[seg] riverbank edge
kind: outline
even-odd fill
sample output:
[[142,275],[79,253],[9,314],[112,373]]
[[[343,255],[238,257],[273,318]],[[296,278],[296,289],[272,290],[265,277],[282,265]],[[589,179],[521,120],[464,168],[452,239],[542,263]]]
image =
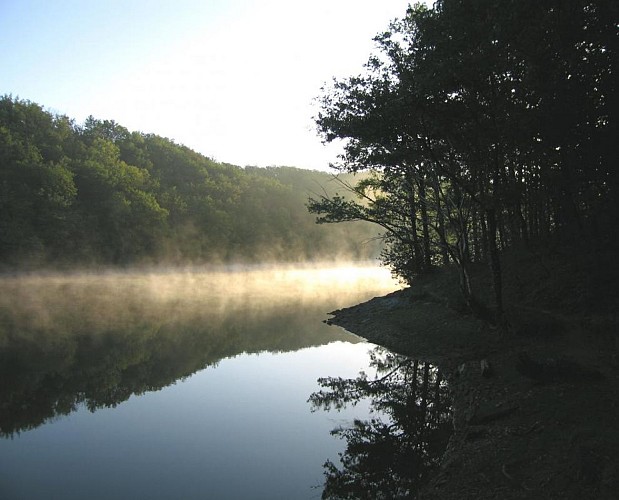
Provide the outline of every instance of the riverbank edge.
[[[483,321],[457,311],[439,297],[427,293],[426,288],[414,286],[334,312],[327,322],[395,352],[435,364],[445,373],[453,398],[453,434],[435,476],[417,497],[426,499],[503,498],[588,498],[611,499],[619,488],[619,466],[613,450],[619,449],[619,436],[614,423],[619,416],[616,402],[612,408],[605,407],[604,400],[618,401],[616,356],[605,335],[586,335],[592,325],[582,317],[561,317],[542,311],[517,315],[517,333],[503,334]],[[523,354],[543,368],[545,360],[570,360],[570,376],[544,380],[522,366]]]

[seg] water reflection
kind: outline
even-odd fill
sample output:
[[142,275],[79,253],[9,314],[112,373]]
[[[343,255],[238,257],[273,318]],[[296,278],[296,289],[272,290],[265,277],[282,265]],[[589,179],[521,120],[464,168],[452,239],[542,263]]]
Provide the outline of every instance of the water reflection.
[[337,498],[410,498],[437,465],[445,449],[452,430],[452,420],[448,387],[439,369],[427,363],[394,354],[377,346],[371,354],[371,366],[377,371],[373,378],[362,372],[356,379],[330,378],[319,379],[319,383],[323,389],[311,395],[309,400],[313,409],[336,410],[368,400],[375,417],[366,421],[355,420],[351,427],[336,428],[332,434],[346,440],[346,449],[340,456],[340,468],[330,460],[323,465],[326,479],[322,497],[326,499]]
[[291,351],[349,337],[343,332],[321,325],[320,320],[327,311],[367,299],[367,293],[380,294],[394,289],[388,273],[377,273],[376,268],[338,267],[315,269],[251,269],[177,273],[112,273],[92,275],[7,277],[0,280],[0,436],[6,437],[37,427],[55,417],[69,414],[82,405],[93,411],[99,408],[116,406],[133,395],[161,389],[223,359],[243,353]]

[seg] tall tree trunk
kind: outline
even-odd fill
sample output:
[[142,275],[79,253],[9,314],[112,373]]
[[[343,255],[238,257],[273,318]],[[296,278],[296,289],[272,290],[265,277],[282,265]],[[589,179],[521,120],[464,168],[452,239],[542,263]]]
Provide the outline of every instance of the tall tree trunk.
[[433,176],[433,188],[436,206],[438,228],[442,260],[444,265],[449,265],[449,252],[446,244],[445,225],[443,209],[440,197],[440,189],[438,176]]
[[464,260],[457,263],[459,276],[460,288],[465,300],[467,306],[471,311],[475,312],[477,308],[475,299],[473,294],[472,289],[468,267],[468,263]]
[[[486,220],[486,213],[483,209],[483,205],[478,203],[478,213],[481,231],[481,247],[482,261],[488,258],[489,251],[488,240],[489,242],[488,233],[488,228]],[[480,198],[484,198],[486,192],[484,184],[480,176],[479,184]]]
[[426,192],[426,183],[423,174],[419,176],[418,185],[418,191],[419,195],[422,224],[423,247],[424,259],[423,258],[424,266],[424,270],[430,270],[432,266],[431,259],[430,237],[429,232],[429,225]]
[[501,265],[497,240],[497,231],[496,210],[493,208],[489,209],[486,209],[486,214],[488,226],[488,245],[490,266],[492,275],[493,286],[495,298],[495,304],[497,311],[497,319],[502,323],[504,312],[503,306],[502,275]]
[[421,422],[425,423],[427,415],[427,411],[429,395],[429,381],[430,365],[426,362],[423,367],[423,381],[421,391],[421,401],[420,408],[422,415]]
[[413,248],[413,252],[414,272],[417,274],[421,274],[423,267],[423,262],[421,254],[421,250],[417,228],[417,211],[415,198],[414,183],[410,178],[407,178],[406,185],[408,191],[409,205],[409,213],[412,235],[411,233]]
[[442,373],[439,369],[436,372],[435,384],[435,388],[433,402],[434,415],[433,416],[433,420],[437,425],[440,421],[441,413],[443,409],[441,403],[441,399],[440,388],[442,380]]
[[575,194],[578,189],[578,184],[572,163],[574,161],[563,147],[560,152],[560,171],[562,188],[560,194],[561,198],[560,205],[562,225],[561,231],[569,237],[578,237],[584,235],[584,229],[575,198]]
[[471,215],[472,227],[472,241],[473,251],[472,258],[474,262],[479,262],[481,259],[480,239],[479,220],[477,207],[475,206],[472,211]]
[[507,233],[504,220],[505,218],[501,210],[495,211],[497,234],[498,238],[497,241],[497,249],[502,250],[508,245],[508,241]]

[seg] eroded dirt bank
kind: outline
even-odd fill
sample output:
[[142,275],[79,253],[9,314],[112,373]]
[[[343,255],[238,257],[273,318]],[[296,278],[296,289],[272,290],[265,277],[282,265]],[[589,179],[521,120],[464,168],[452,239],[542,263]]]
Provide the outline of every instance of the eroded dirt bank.
[[[453,396],[454,431],[440,468],[418,497],[428,499],[619,499],[619,372],[617,364],[617,336],[607,324],[597,325],[594,318],[560,316],[539,310],[521,311],[512,314],[513,330],[503,335],[483,322],[455,311],[447,304],[419,290],[409,288],[350,308],[335,311],[329,322],[396,352],[436,364],[447,374]],[[490,363],[491,373],[482,374],[482,359]]]

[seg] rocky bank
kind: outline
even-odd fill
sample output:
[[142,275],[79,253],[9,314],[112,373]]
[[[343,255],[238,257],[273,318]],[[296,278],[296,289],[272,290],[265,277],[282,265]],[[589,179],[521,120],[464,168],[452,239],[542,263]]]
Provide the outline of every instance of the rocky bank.
[[436,364],[447,374],[453,398],[454,431],[441,463],[433,478],[416,497],[426,499],[619,499],[619,384],[616,320],[551,313],[534,307],[515,309],[510,313],[510,330],[503,333],[484,322],[453,308],[449,302],[430,292],[428,287],[419,286],[405,289],[346,309],[334,311],[329,322],[398,353]]

